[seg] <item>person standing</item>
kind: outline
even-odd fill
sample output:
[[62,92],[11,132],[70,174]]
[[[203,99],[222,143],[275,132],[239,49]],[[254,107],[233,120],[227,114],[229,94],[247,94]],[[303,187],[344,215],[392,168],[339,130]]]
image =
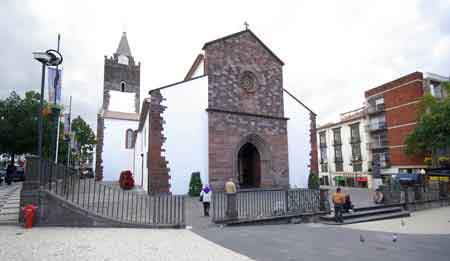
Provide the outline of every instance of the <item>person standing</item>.
[[341,188],[339,187],[338,187],[332,197],[332,201],[334,205],[335,219],[337,223],[343,223],[342,213],[343,209],[343,206],[345,202],[345,197],[344,193],[341,192]]
[[7,167],[5,179],[5,183],[8,185],[11,185],[13,178],[16,174],[17,169],[15,168],[17,167],[12,164],[9,164]]
[[236,187],[235,183],[234,183],[232,178],[230,178],[225,184],[225,192],[228,193],[236,193]]
[[202,190],[200,194],[200,198],[203,204],[204,214],[204,216],[209,216],[210,204],[211,200],[212,192],[208,185],[206,184]]

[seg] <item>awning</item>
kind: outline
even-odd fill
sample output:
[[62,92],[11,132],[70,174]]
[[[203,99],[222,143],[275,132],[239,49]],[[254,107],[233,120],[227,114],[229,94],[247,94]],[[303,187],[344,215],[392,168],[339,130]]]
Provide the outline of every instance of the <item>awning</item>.
[[420,180],[420,174],[412,173],[401,173],[396,175],[395,179],[399,181],[411,181],[415,182]]
[[368,180],[368,178],[366,177],[357,177],[354,179],[358,182],[367,182]]
[[342,181],[340,180],[344,181],[345,180],[343,176],[335,176],[335,180],[338,181]]

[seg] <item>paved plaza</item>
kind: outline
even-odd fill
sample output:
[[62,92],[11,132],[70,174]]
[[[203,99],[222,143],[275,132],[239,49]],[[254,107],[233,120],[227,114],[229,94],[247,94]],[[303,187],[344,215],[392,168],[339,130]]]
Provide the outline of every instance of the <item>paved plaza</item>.
[[[450,208],[432,209],[413,213],[410,218],[381,221],[342,226],[328,226],[319,223],[236,227],[222,227],[213,225],[208,217],[202,217],[201,204],[197,198],[191,198],[187,201],[188,205],[187,221],[188,229],[177,230],[171,229],[137,229],[37,227],[27,231],[15,223],[0,223],[0,260],[264,260],[443,260],[447,261],[450,253]],[[15,207],[16,218],[18,210],[18,194],[20,182],[9,187],[5,186],[0,187],[1,204],[0,213],[6,213]],[[359,189],[350,191],[361,205],[367,193]],[[398,233],[396,242],[392,241],[394,233]]]

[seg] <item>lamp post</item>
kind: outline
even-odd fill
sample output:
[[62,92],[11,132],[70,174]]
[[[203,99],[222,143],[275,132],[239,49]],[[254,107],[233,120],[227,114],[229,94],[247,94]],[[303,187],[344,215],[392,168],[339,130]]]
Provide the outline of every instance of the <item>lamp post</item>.
[[40,95],[40,100],[38,120],[38,145],[37,152],[40,160],[42,156],[43,122],[42,114],[43,106],[44,89],[45,81],[45,70],[46,66],[56,66],[62,63],[63,59],[62,55],[58,51],[50,49],[44,52],[33,52],[33,58],[38,61],[42,64],[41,90]]

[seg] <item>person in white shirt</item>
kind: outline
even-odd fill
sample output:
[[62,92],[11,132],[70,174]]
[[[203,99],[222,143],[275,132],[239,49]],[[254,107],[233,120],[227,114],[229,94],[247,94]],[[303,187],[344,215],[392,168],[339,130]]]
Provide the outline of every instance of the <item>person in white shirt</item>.
[[211,201],[212,192],[208,185],[206,183],[200,194],[200,201],[202,201],[204,210],[204,216],[209,216],[210,203]]

